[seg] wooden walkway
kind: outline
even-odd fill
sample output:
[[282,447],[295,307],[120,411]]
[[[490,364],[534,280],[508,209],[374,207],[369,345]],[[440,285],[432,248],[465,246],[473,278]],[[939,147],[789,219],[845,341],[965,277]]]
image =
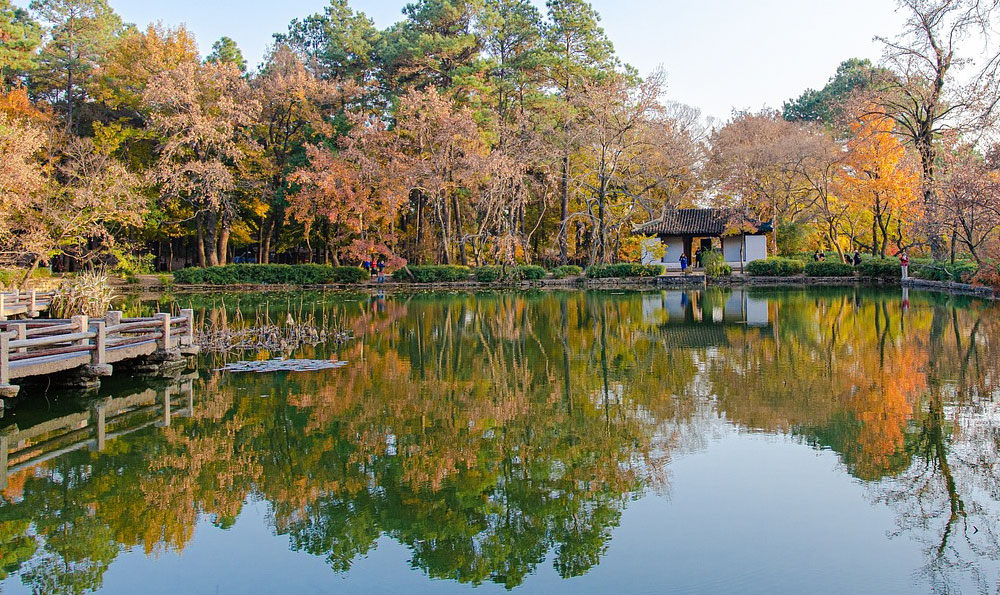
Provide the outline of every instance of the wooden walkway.
[[87,411],[70,414],[22,429],[15,425],[0,429],[0,491],[6,488],[8,476],[69,452],[86,448],[98,451],[103,450],[107,441],[152,426],[166,427],[170,425],[172,417],[192,416],[194,409],[193,375],[163,387],[143,389],[126,396],[102,399],[92,403]]
[[54,298],[54,292],[21,291],[15,290],[8,292],[0,292],[0,321],[5,321],[13,317],[22,315],[33,318],[37,317],[40,313],[48,310]]
[[194,343],[194,316],[192,310],[181,310],[181,315],[175,318],[164,312],[148,318],[124,318],[121,312],[111,311],[103,319],[90,319],[85,316],[75,316],[70,319],[56,320],[50,319],[0,321],[0,396],[10,397],[17,394],[19,386],[11,384],[12,380],[76,370],[89,377],[109,376],[112,372],[111,364],[151,355],[157,352],[177,351],[187,354],[197,353],[197,347]]

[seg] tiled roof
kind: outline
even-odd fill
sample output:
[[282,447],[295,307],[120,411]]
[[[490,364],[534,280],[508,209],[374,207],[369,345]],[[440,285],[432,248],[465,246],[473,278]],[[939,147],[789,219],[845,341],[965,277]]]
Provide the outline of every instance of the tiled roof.
[[697,209],[691,208],[667,211],[661,219],[652,221],[639,226],[635,229],[636,233],[652,235],[683,235],[706,236],[719,236],[732,227],[737,227],[741,217],[759,232],[769,231],[770,223],[762,223],[746,218],[733,209]]

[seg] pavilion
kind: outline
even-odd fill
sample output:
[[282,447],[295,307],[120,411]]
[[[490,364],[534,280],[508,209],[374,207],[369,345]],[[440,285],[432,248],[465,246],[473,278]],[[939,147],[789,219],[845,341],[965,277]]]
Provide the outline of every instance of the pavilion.
[[[695,245],[708,249],[721,248],[724,261],[735,269],[741,269],[747,262],[767,258],[767,243],[766,234],[772,231],[772,223],[757,221],[734,209],[697,208],[667,210],[661,218],[636,227],[633,233],[655,237],[643,246],[642,263],[647,264],[664,264],[666,269],[680,269],[680,254],[686,254],[689,266],[694,266]],[[655,256],[659,251],[659,246],[663,246],[664,254],[661,260]]]

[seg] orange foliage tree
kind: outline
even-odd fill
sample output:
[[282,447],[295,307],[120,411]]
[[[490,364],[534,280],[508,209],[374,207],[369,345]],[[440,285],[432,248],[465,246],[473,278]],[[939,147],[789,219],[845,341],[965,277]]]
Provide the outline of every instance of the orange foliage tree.
[[918,196],[919,184],[919,173],[911,164],[905,148],[894,134],[894,122],[888,118],[873,114],[864,114],[851,123],[852,136],[847,145],[847,151],[837,184],[837,188],[841,196],[858,210],[867,212],[871,219],[871,254],[885,257],[891,239],[900,250],[908,240],[904,226],[914,220],[919,210]]

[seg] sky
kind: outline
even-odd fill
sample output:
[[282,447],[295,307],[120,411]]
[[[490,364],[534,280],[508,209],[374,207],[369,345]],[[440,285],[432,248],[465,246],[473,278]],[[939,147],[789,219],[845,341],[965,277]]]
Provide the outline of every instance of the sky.
[[[881,55],[881,45],[873,40],[875,35],[892,36],[900,30],[902,21],[894,0],[590,0],[602,17],[602,25],[622,59],[646,75],[661,65],[667,73],[667,98],[697,107],[704,115],[724,120],[736,109],[780,108],[783,102],[809,88],[821,88],[844,59],[863,56],[876,61]],[[174,0],[167,2],[144,0],[108,0],[125,21],[143,26],[156,20],[168,25],[184,24],[195,34],[202,55],[209,53],[212,43],[225,34],[235,39],[251,66],[259,64],[275,32],[284,31],[291,19],[322,11],[324,0]],[[382,29],[399,20],[406,0],[351,0],[352,7],[367,14]],[[545,0],[531,0],[543,10]],[[27,0],[15,0],[15,4],[26,6]]]

